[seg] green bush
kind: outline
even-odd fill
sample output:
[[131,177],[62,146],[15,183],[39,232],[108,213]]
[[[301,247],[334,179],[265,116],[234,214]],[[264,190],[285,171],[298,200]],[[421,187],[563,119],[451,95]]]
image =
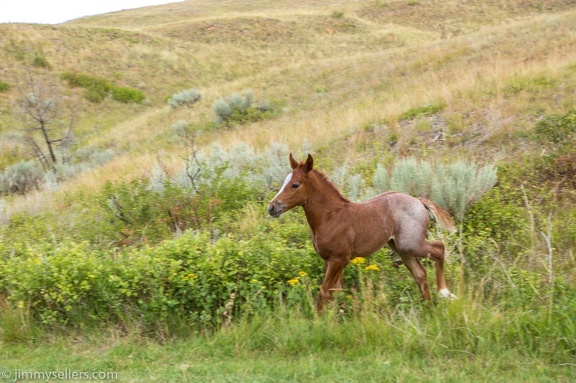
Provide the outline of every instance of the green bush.
[[46,58],[42,55],[36,55],[33,60],[32,62],[32,66],[39,68],[47,69],[51,69],[53,67],[52,66]]
[[97,199],[109,225],[105,230],[118,245],[140,245],[144,243],[156,243],[186,229],[195,224],[199,226],[202,221],[194,219],[198,214],[195,208],[193,199],[185,190],[166,183],[161,194],[151,188],[148,180],[140,179],[126,183],[122,182],[115,184],[108,182]]
[[130,245],[146,243],[155,243],[189,229],[206,229],[218,225],[223,215],[237,210],[253,201],[263,201],[263,191],[270,181],[262,178],[250,178],[249,173],[257,168],[259,163],[266,171],[266,162],[257,156],[250,157],[239,150],[252,152],[250,148],[237,149],[235,162],[228,160],[235,155],[227,152],[215,153],[209,158],[192,159],[184,167],[179,174],[169,177],[161,171],[155,171],[150,179],[139,179],[128,183],[122,182],[114,184],[107,183],[98,199],[103,210],[111,226],[108,231],[115,234],[115,242],[124,245]]
[[[249,240],[238,241],[226,236],[213,243],[207,234],[189,234],[155,247],[112,253],[102,252],[85,243],[66,242],[59,245],[36,245],[10,244],[10,250],[4,243],[0,243],[0,292],[15,306],[27,304],[34,318],[42,323],[77,325],[91,317],[94,322],[121,322],[129,319],[141,321],[151,328],[178,318],[206,327],[217,325],[228,318],[258,309],[269,309],[291,290],[288,278],[304,270],[310,273],[312,260],[320,266],[311,247],[301,248],[288,247],[262,231]],[[137,314],[132,318],[125,318],[133,312]]]
[[576,109],[574,109],[563,115],[553,115],[545,118],[536,124],[534,131],[537,137],[546,141],[567,149],[573,148],[574,142],[576,142]]
[[[510,258],[522,251],[529,238],[529,217],[523,205],[524,201],[521,189],[517,187],[509,180],[502,178],[498,185],[481,197],[466,213],[463,220],[463,235],[466,239],[466,246],[464,250],[464,256],[468,261],[475,265],[483,261],[488,254],[499,253],[509,254]],[[483,270],[477,267],[477,271]]]
[[11,85],[1,80],[0,81],[0,92],[4,92],[9,90]]
[[81,73],[64,72],[61,77],[67,82],[69,87],[79,87],[85,89],[84,97],[89,101],[96,103],[102,102],[107,97],[114,87],[113,83],[105,79]]
[[141,104],[145,100],[146,96],[140,91],[132,88],[126,87],[114,87],[112,90],[112,98],[117,101],[124,103],[132,103]]
[[145,96],[142,92],[132,88],[126,87],[120,87],[106,79],[82,73],[64,72],[60,77],[67,82],[69,87],[79,87],[85,89],[84,96],[87,100],[96,103],[102,102],[110,95],[114,100],[125,103],[141,103],[145,100]]

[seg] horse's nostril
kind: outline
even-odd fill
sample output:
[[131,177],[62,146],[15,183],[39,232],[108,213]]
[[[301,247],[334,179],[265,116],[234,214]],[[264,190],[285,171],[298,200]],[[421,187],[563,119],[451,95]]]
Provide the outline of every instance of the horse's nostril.
[[274,207],[271,203],[268,207],[268,211],[270,215],[271,214],[274,212]]

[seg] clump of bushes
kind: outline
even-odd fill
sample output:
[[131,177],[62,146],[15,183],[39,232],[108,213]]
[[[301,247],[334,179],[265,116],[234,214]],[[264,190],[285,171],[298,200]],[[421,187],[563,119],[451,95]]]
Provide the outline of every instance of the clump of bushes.
[[4,92],[9,90],[11,85],[1,80],[0,81],[0,92]]
[[113,100],[125,103],[133,103],[140,104],[146,99],[145,94],[140,91],[132,88],[119,86],[112,82],[106,79],[82,73],[66,72],[62,74],[61,78],[67,82],[68,86],[84,88],[84,96],[87,100],[95,103],[99,103],[103,101],[110,96]]
[[265,232],[255,233],[251,239],[238,241],[230,236],[212,242],[207,232],[191,233],[154,247],[110,253],[96,249],[86,243],[65,242],[60,245],[38,247],[33,245],[11,244],[10,249],[0,242],[0,266],[4,271],[0,276],[0,292],[15,307],[29,307],[31,317],[40,323],[79,326],[91,319],[96,323],[123,323],[137,321],[154,331],[173,321],[186,321],[188,327],[196,323],[197,328],[209,328],[256,309],[270,309],[290,293],[291,287],[287,280],[301,271],[314,275],[322,270],[321,262],[313,262],[315,254],[311,246],[295,247],[271,237]]
[[240,94],[236,93],[229,96],[223,99],[218,100],[213,104],[214,120],[215,124],[221,126],[230,126],[234,124],[240,124],[252,122],[272,117],[272,110],[269,104],[265,104],[258,106],[254,106],[254,95],[252,91],[248,90]]
[[235,211],[250,203],[263,203],[267,195],[266,191],[279,187],[286,172],[288,153],[287,146],[280,144],[273,144],[265,151],[258,153],[250,146],[243,144],[237,144],[226,150],[219,145],[213,145],[208,151],[202,150],[193,151],[180,169],[169,173],[160,165],[153,170],[150,177],[129,182],[108,183],[97,198],[109,226],[107,231],[112,236],[111,240],[118,245],[139,245],[143,243],[155,243],[190,229],[199,230],[220,228],[225,215]]
[[52,66],[43,54],[36,54],[32,62],[32,66],[33,66],[37,68],[47,69],[51,69],[53,67]]
[[88,147],[71,152],[65,162],[55,164],[53,168],[47,171],[37,164],[37,162],[30,160],[24,160],[13,164],[0,171],[0,195],[25,194],[43,188],[55,188],[60,181],[70,179],[76,175],[93,167],[102,164],[112,158],[115,153],[111,150],[100,151],[94,148]]
[[191,88],[191,89],[186,90],[173,94],[167,101],[168,105],[169,105],[173,108],[177,108],[181,107],[190,106],[201,99],[201,93],[196,89]]

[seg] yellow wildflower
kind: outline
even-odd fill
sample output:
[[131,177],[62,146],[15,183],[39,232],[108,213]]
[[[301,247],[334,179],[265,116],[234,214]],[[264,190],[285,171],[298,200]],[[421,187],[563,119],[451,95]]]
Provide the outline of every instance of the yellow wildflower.
[[370,271],[378,271],[380,270],[378,266],[376,265],[370,265],[366,267],[365,270]]
[[19,309],[25,308],[24,307],[24,302],[22,301],[18,301],[17,306]]
[[303,278],[307,276],[307,273],[304,271],[300,271],[298,274]]
[[299,278],[295,277],[297,278],[295,278],[288,280],[288,283],[292,286],[294,286],[298,284],[299,282]]
[[365,258],[361,257],[356,257],[358,258],[354,258],[351,262],[354,264],[361,265],[359,264],[364,264],[365,262]]
[[185,276],[184,277],[185,280],[191,281],[197,279],[197,275],[193,273],[190,273]]

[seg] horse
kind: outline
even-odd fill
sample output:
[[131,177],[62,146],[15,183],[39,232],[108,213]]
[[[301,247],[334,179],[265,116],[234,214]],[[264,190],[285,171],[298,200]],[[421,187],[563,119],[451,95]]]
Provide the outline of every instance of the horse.
[[425,198],[417,198],[400,192],[388,191],[364,202],[353,202],[346,198],[327,176],[313,167],[313,158],[309,153],[306,161],[297,162],[290,153],[289,159],[292,172],[288,174],[280,190],[267,206],[268,213],[275,218],[297,206],[302,206],[311,230],[314,248],[317,253],[325,262],[325,276],[317,298],[317,309],[320,313],[324,306],[332,300],[333,291],[342,290],[343,284],[343,271],[353,258],[369,256],[387,245],[400,256],[404,264],[412,274],[424,300],[431,300],[426,270],[418,259],[429,258],[435,262],[438,296],[445,298],[456,298],[447,287],[444,275],[445,245],[440,241],[430,242],[426,240],[431,215],[441,227],[453,232],[456,230],[453,219],[448,212],[433,202]]

